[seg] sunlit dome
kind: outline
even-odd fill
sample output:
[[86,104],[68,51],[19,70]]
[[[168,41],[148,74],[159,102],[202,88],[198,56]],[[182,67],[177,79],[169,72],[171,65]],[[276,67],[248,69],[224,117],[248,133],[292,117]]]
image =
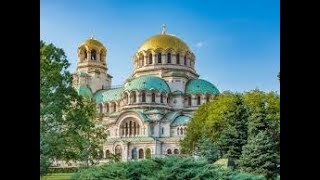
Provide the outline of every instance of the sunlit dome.
[[153,50],[160,49],[166,50],[171,49],[178,52],[179,51],[187,51],[191,52],[191,51],[187,44],[182,40],[176,36],[171,34],[167,34],[165,30],[165,28],[164,26],[161,34],[159,34],[155,35],[149,38],[139,47],[138,52],[143,51]]

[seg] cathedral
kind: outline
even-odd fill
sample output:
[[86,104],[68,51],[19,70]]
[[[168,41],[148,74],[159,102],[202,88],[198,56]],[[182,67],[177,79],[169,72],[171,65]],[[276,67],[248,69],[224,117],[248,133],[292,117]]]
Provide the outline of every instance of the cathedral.
[[167,33],[164,25],[161,32],[145,40],[137,50],[132,59],[134,69],[131,75],[125,81],[122,86],[112,87],[112,76],[108,74],[107,57],[107,48],[99,41],[92,37],[81,44],[78,48],[78,59],[76,72],[73,75],[73,85],[80,95],[92,99],[96,104],[97,110],[104,126],[106,126],[108,136],[103,145],[103,158],[106,159],[112,154],[118,154],[121,160],[125,161],[137,159],[145,159],[181,153],[179,142],[185,135],[188,122],[191,118],[197,107],[204,103],[211,101],[215,95],[219,93],[218,89],[211,83],[203,79],[199,79],[199,75],[194,68],[196,59],[194,54],[185,42],[175,35]]

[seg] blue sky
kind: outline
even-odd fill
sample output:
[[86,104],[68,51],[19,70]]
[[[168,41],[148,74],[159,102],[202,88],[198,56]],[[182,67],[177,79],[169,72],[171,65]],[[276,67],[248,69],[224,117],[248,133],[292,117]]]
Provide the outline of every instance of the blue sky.
[[154,0],[45,0],[40,0],[40,38],[48,43],[52,43],[58,47],[63,48],[71,64],[70,71],[75,71],[77,59],[77,47],[83,41],[89,38],[92,34],[108,48],[107,61],[109,72],[113,77],[112,85],[120,85],[133,71],[132,57],[138,48],[147,38],[161,32],[161,25],[165,23],[167,27],[167,33],[176,35],[188,44],[196,56],[196,71],[200,74],[200,78],[208,80],[217,86],[220,91],[228,90],[242,92],[258,88],[265,91],[273,90],[280,93],[280,84],[276,77],[280,69],[280,0]]

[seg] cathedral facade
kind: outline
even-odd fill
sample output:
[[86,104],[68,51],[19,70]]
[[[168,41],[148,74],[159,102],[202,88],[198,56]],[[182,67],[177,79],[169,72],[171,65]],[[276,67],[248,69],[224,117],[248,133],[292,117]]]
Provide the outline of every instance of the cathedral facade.
[[111,86],[112,76],[108,74],[107,61],[107,48],[100,42],[92,37],[81,44],[78,49],[78,57],[77,70],[73,77],[73,84],[79,94],[95,101],[100,118],[102,119],[103,125],[107,127],[107,138],[103,146],[103,156],[106,160],[112,154],[118,154],[122,161],[126,161],[136,159],[144,159],[154,157],[181,153],[179,142],[185,135],[188,122],[198,106],[211,100],[219,91],[213,84],[200,78],[194,67],[196,59],[188,45],[175,35],[167,34],[164,27],[161,33],[153,36],[144,41],[133,56],[132,60],[134,68],[132,75],[128,77],[122,86],[115,87]]

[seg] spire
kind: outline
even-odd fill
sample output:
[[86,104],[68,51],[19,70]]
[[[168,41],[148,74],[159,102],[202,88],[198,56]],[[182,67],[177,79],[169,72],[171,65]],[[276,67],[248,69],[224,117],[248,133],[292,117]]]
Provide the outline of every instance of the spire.
[[92,31],[90,39],[94,39],[94,32]]
[[164,23],[162,26],[162,30],[161,34],[166,34],[166,25]]

